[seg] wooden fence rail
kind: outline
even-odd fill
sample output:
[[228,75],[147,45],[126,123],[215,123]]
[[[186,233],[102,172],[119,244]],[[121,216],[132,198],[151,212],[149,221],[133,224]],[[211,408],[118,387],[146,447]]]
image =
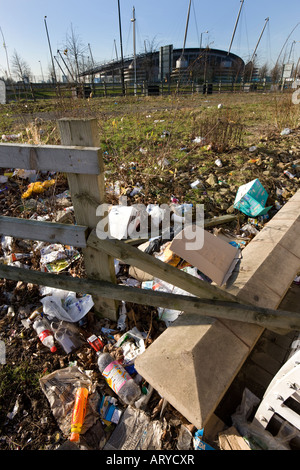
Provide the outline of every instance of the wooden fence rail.
[[[76,278],[63,274],[52,274],[0,264],[0,277],[17,281],[29,282],[39,285],[92,294],[95,306],[95,311],[106,317],[116,320],[118,313],[118,301],[122,300],[156,307],[160,307],[200,314],[208,321],[212,317],[243,321],[270,328],[300,329],[300,314],[245,305],[233,295],[216,286],[210,284],[165,263],[123,241],[98,238],[96,234],[97,219],[96,210],[98,205],[105,202],[104,175],[102,158],[100,150],[96,145],[98,133],[96,120],[63,119],[59,121],[63,146],[34,146],[15,144],[0,144],[0,167],[57,171],[67,174],[77,225],[63,224],[0,216],[0,234],[12,236],[16,238],[45,241],[51,243],[56,242],[82,248],[88,278]],[[144,271],[158,278],[181,288],[191,295],[179,295],[123,286],[116,283],[114,268],[114,259],[119,259]]]
[[239,321],[256,324],[265,328],[275,328],[293,330],[300,330],[300,315],[294,312],[289,312],[264,308],[248,305],[239,304],[235,302],[227,302],[218,300],[202,299],[197,297],[166,293],[132,287],[110,283],[106,281],[84,278],[76,278],[69,276],[63,274],[59,275],[5,265],[0,265],[0,276],[7,279],[26,282],[80,293],[88,293],[110,299],[115,299],[150,306],[189,312],[189,314],[195,314],[195,324],[199,324],[199,313],[203,318],[203,323],[208,324],[211,318],[218,318]]

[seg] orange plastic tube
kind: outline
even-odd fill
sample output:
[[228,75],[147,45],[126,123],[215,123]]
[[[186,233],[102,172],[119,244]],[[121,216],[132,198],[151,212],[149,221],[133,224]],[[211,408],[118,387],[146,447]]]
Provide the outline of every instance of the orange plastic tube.
[[88,393],[89,393],[87,389],[83,387],[79,387],[76,391],[74,408],[73,409],[71,425],[71,432],[70,441],[75,442],[79,441],[79,436],[81,432],[86,412],[87,404]]

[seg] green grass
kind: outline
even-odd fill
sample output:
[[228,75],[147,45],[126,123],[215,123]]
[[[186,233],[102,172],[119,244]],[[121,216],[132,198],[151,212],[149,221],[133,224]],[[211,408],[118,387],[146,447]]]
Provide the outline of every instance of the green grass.
[[[120,181],[124,191],[138,183],[143,184],[145,197],[156,202],[165,202],[171,191],[180,195],[181,199],[188,198],[201,200],[202,195],[201,191],[190,191],[190,183],[199,177],[205,178],[215,167],[215,159],[219,157],[231,168],[226,176],[228,181],[238,184],[247,173],[240,174],[239,168],[249,160],[248,148],[252,145],[262,148],[261,138],[275,132],[279,133],[284,127],[299,127],[300,107],[292,104],[291,93],[279,94],[263,93],[231,93],[206,95],[196,94],[190,95],[180,95],[176,94],[150,97],[132,96],[108,97],[85,99],[75,99],[66,98],[31,101],[23,101],[0,106],[0,134],[22,133],[20,141],[33,144],[60,144],[57,120],[62,117],[91,118],[98,119],[99,137],[99,144],[103,151],[107,182]],[[193,141],[197,137],[205,137],[205,144],[198,144]],[[161,160],[167,160],[169,165],[161,166]],[[272,152],[271,140],[268,147],[268,152]],[[222,108],[218,109],[219,102],[223,104]]]

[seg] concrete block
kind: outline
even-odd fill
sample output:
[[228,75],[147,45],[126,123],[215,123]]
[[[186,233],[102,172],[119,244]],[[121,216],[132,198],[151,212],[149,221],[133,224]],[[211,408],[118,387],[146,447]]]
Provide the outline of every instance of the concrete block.
[[249,352],[249,348],[233,333],[226,327],[216,320],[209,322],[204,321],[202,316],[195,314],[184,313],[141,355],[136,358],[135,363],[136,370],[176,409],[181,413],[193,424],[199,429],[203,427],[225,392],[228,386],[228,376],[236,375]]
[[[192,423],[199,428],[203,428],[212,415],[246,359],[263,332],[263,328],[256,325],[237,321],[209,319],[199,315],[185,312],[140,356],[136,360],[135,365],[138,372],[167,400]],[[276,309],[293,281],[296,271],[300,269],[300,227],[300,191],[287,203],[242,252],[242,257],[225,289],[242,301],[249,304]]]

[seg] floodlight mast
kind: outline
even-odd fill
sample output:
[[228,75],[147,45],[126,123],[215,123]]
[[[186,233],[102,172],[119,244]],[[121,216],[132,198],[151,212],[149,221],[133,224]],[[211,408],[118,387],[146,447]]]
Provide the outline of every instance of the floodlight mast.
[[269,22],[269,17],[265,19],[265,23],[259,38],[255,48],[250,62],[252,62],[253,61],[258,47],[264,32],[268,22]]
[[236,21],[233,33],[231,40],[231,41],[227,55],[229,55],[231,50],[232,45],[235,35],[239,20],[242,9],[244,2],[244,0],[241,0],[241,4],[240,7]]
[[131,21],[133,24],[133,40],[134,58],[134,95],[138,94],[137,93],[137,73],[136,54],[136,45],[135,28],[135,24],[136,20],[135,15],[135,7],[133,7],[133,17],[131,20]]
[[120,5],[120,1],[118,0],[118,7],[119,25],[120,40],[121,56],[121,77],[122,89],[123,95],[125,95],[125,91],[124,72],[124,63],[123,50],[122,37],[121,20]]
[[50,53],[52,64],[53,71],[53,75],[55,82],[56,84],[57,82],[57,81],[55,69],[53,57],[52,52],[50,41],[47,25],[46,19],[47,17],[46,15],[44,18],[45,27],[48,41],[48,42]]

